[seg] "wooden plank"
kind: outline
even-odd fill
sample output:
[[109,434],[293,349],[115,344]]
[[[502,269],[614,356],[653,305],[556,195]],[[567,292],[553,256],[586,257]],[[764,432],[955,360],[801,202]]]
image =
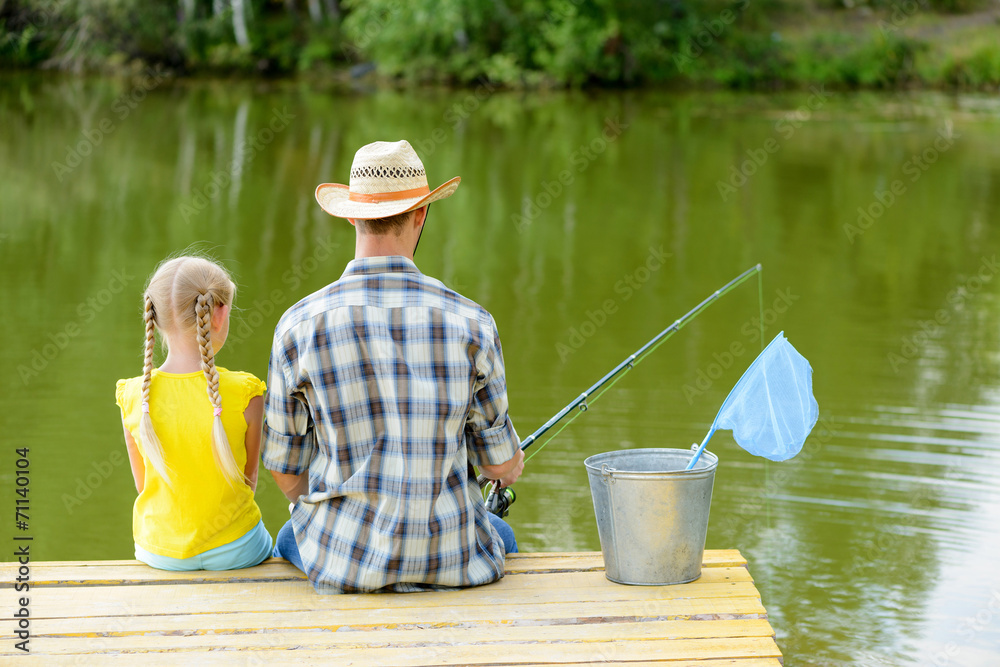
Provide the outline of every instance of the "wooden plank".
[[[105,589],[94,587],[92,595],[81,596],[73,588],[54,588],[32,599],[32,618],[53,618],[71,616],[96,616],[253,611],[265,606],[272,610],[406,608],[420,609],[438,607],[451,608],[460,616],[462,606],[483,604],[504,605],[546,604],[556,602],[588,602],[594,604],[627,600],[653,603],[676,598],[692,598],[760,597],[752,582],[695,583],[670,587],[636,587],[611,584],[598,573],[591,573],[601,580],[590,585],[575,583],[562,587],[548,585],[530,586],[505,585],[506,579],[489,586],[463,591],[440,591],[402,595],[317,595],[307,582],[228,584],[206,584],[199,586],[125,586],[112,588],[114,594],[102,593]],[[572,575],[577,578],[590,573]]]
[[[723,583],[753,582],[747,568],[738,567],[726,568],[704,568],[701,577],[690,584],[670,586],[636,587],[612,583],[599,571],[538,573],[527,575],[512,575],[485,586],[459,590],[430,592],[433,597],[454,594],[460,595],[466,591],[485,596],[496,591],[511,591],[523,589],[537,590],[541,588],[598,587],[608,589],[629,590],[647,588],[655,590]],[[313,597],[324,598],[331,597],[314,595],[311,584],[307,580],[298,579],[289,581],[256,581],[204,582],[199,586],[178,586],[168,582],[161,584],[151,584],[94,586],[95,591],[87,592],[77,591],[76,587],[54,587],[48,590],[45,597],[49,599],[86,599],[97,596],[100,589],[146,589],[149,594],[170,589],[179,597],[197,595],[195,589],[215,590],[220,586],[232,586],[234,592],[251,589],[261,586],[287,586],[284,590],[309,591]],[[7,589],[0,594],[0,599],[9,595],[13,601],[15,595],[14,589]],[[428,593],[413,593],[405,597],[420,596]]]
[[358,649],[329,648],[317,641],[292,647],[277,645],[263,649],[229,648],[210,651],[173,647],[163,650],[141,650],[122,652],[111,649],[88,654],[106,660],[113,655],[138,655],[146,659],[146,665],[164,664],[157,658],[170,658],[170,664],[211,664],[214,657],[229,658],[223,662],[258,660],[270,665],[274,659],[301,664],[300,657],[325,656],[326,664],[349,665],[478,665],[579,662],[583,661],[622,662],[653,659],[690,660],[713,658],[780,657],[781,653],[772,638],[748,637],[744,638],[679,639],[657,639],[633,642],[618,641],[578,642],[504,642],[493,647],[468,645],[415,646],[395,647],[370,646]]
[[[603,563],[603,558],[600,550],[590,552],[529,552],[507,555],[507,562],[517,562],[521,560],[530,559],[544,560],[549,559],[595,559]],[[705,550],[703,556],[703,566],[708,567],[723,566],[728,567],[747,566],[747,562],[738,549],[719,549],[715,550]]]
[[[282,559],[270,559],[258,566],[239,570],[219,571],[174,572],[157,570],[134,560],[112,565],[69,565],[41,563],[32,567],[33,587],[88,585],[113,585],[177,583],[184,584],[266,581],[285,581],[306,580],[305,575]],[[597,557],[579,558],[558,558],[508,560],[506,574],[519,574],[567,571],[594,571],[603,570],[603,561],[598,553]]]
[[54,655],[94,652],[103,652],[224,650],[237,646],[243,649],[322,647],[341,650],[374,648],[443,646],[447,647],[478,646],[490,652],[490,644],[566,642],[598,643],[605,642],[638,642],[687,639],[718,639],[772,637],[773,632],[766,619],[738,621],[654,621],[532,627],[512,627],[480,626],[444,628],[417,628],[405,630],[349,631],[338,630],[282,631],[261,630],[250,633],[203,633],[191,635],[131,635],[98,638],[75,636],[35,636],[33,650]]
[[[644,588],[625,594],[609,589],[517,591],[479,596],[460,596],[445,598],[450,593],[443,593],[422,601],[413,599],[416,595],[380,596],[374,601],[371,596],[317,596],[308,588],[296,592],[283,590],[275,584],[257,585],[248,591],[202,590],[195,596],[176,597],[177,587],[166,587],[165,591],[151,594],[147,587],[132,587],[140,590],[126,592],[111,599],[102,595],[86,601],[62,596],[44,596],[33,599],[32,615],[34,619],[81,616],[106,616],[152,614],[198,614],[225,612],[257,611],[262,605],[276,611],[338,609],[351,610],[360,615],[383,609],[408,610],[416,620],[427,608],[441,608],[447,610],[454,622],[462,621],[467,606],[489,605],[518,605],[524,608],[555,603],[579,603],[599,606],[614,602],[637,602],[643,606],[645,616],[659,616],[667,613],[668,601],[680,598],[696,601],[726,600],[732,598],[760,597],[752,584],[737,583],[729,585],[693,585],[688,589],[664,595],[653,589]],[[693,614],[710,613],[708,604],[694,606]]]
[[[714,550],[705,550],[703,561],[706,566],[723,565],[730,566],[747,564],[745,560],[738,549],[716,549]],[[601,558],[601,551],[586,551],[582,552],[524,552],[507,555],[508,560],[532,559],[589,558]],[[139,561],[131,560],[104,560],[102,561],[46,561],[45,564],[55,567],[75,567],[83,565],[111,565],[115,566],[135,564]],[[270,559],[264,562],[282,563],[284,559]],[[13,563],[0,563],[0,565],[10,565]]]
[[102,586],[156,584],[240,583],[266,581],[306,581],[306,575],[282,559],[271,559],[263,564],[250,568],[236,570],[177,572],[158,570],[136,561],[129,561],[121,565],[105,565],[53,566],[48,563],[32,564],[32,588],[67,586]]
[[[305,575],[282,559],[270,559],[253,568],[228,571],[169,572],[155,569],[133,560],[85,562],[73,561],[41,562],[32,564],[33,587],[80,585],[110,585],[124,583],[157,583],[174,582],[197,583],[231,581],[272,581],[305,579]],[[511,574],[519,573],[578,570],[582,571],[603,570],[603,559],[600,552],[573,553],[542,553],[510,554],[506,560],[506,571]],[[737,550],[713,550],[705,552],[703,567],[746,567],[746,561]],[[0,580],[12,581],[16,575],[17,563],[0,563]]]
[[[85,586],[113,586],[117,585],[233,583],[292,581],[306,581],[306,575],[283,561],[275,562],[241,570],[215,571],[175,572],[157,570],[143,564],[98,568],[61,568],[55,569],[39,566],[32,568],[32,587]],[[547,559],[540,561],[528,559],[509,564],[505,576],[520,576],[532,574],[581,572],[604,572],[603,562],[599,560],[577,561],[566,559]],[[738,568],[747,573],[746,580],[751,579],[745,566],[718,566],[703,569],[703,574],[710,571]]]
[[[325,667],[331,664],[331,655],[325,651],[296,651],[292,654],[283,651],[256,651],[250,654],[230,652],[221,653],[215,652],[197,656],[197,665],[282,665],[293,664],[299,667]],[[661,659],[650,658],[640,661],[628,661],[629,667],[651,666],[666,667],[783,667],[779,658],[734,658],[683,660],[674,660],[662,655]],[[115,655],[113,661],[115,665],[135,665],[140,667],[175,666],[178,661],[172,660],[168,654],[147,654]],[[583,667],[598,664],[609,664],[597,654],[592,661],[541,662],[536,659],[518,663],[518,667],[542,667],[558,663],[562,667]],[[27,655],[16,656],[18,667],[48,666],[52,664],[51,657]],[[73,665],[97,665],[102,667],[108,664],[110,658],[105,655],[74,656]],[[0,659],[11,654],[0,653]],[[505,661],[494,665],[512,664]]]
[[[228,632],[251,632],[257,629],[324,629],[371,630],[405,628],[461,627],[471,624],[490,624],[505,627],[580,624],[648,619],[667,620],[737,620],[766,618],[766,611],[757,596],[710,599],[676,599],[643,603],[629,600],[603,603],[600,607],[589,603],[571,602],[531,605],[469,605],[463,606],[458,620],[451,609],[441,607],[382,609],[366,610],[363,615],[352,609],[296,610],[283,612],[257,611],[212,614],[132,615],[59,618],[33,618],[32,625],[34,635],[59,635],[108,636],[139,633],[154,634]],[[13,632],[13,618],[0,622],[0,630]]]
[[[783,667],[780,658],[733,658],[713,659],[690,661],[686,660],[676,661],[665,658],[661,660],[633,661],[628,662],[629,667],[661,667],[665,665],[669,667]],[[582,667],[597,664],[593,662],[581,662],[560,663],[561,667]],[[543,667],[542,663],[523,663],[522,667]]]

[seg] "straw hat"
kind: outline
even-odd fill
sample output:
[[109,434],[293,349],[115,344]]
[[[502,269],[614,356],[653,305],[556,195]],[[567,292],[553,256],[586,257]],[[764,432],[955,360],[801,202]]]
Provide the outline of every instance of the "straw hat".
[[459,185],[460,177],[452,178],[431,192],[429,188],[423,164],[406,140],[395,142],[375,142],[362,147],[357,151],[351,168],[349,185],[326,183],[318,186],[315,193],[316,198],[323,210],[335,217],[358,219],[374,219],[387,217],[406,212],[452,195]]

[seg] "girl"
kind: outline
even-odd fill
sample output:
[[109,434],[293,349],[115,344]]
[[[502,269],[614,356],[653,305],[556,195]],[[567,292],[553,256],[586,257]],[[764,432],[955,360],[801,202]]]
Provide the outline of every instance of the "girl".
[[[116,399],[121,411],[125,438],[138,496],[133,508],[133,530],[136,558],[154,567],[169,570],[225,570],[254,566],[270,556],[271,540],[254,499],[257,477],[265,383],[248,373],[229,371],[215,365],[215,353],[222,348],[228,335],[230,311],[236,288],[228,273],[216,263],[200,257],[183,256],[163,262],[150,279],[144,294],[145,348],[143,376],[117,382]],[[152,366],[156,330],[165,340],[169,354],[159,369]]]

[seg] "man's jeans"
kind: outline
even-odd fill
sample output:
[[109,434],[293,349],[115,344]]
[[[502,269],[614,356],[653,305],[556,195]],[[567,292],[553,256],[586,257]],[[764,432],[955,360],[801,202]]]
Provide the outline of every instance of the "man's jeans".
[[505,549],[505,554],[516,553],[518,552],[516,540],[512,527],[501,518],[492,513],[488,513],[487,515],[493,528],[498,534],[502,541]]
[[[275,540],[273,556],[283,558],[300,570],[304,570],[290,519],[281,528]],[[491,524],[502,540],[506,553],[518,553],[514,531],[504,520],[491,513],[487,513]]]

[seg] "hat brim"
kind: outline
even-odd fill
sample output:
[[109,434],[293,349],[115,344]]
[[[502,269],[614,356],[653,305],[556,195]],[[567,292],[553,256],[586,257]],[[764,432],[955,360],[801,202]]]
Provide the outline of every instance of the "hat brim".
[[372,203],[350,201],[349,185],[327,183],[318,185],[315,192],[316,200],[324,211],[333,216],[348,219],[379,219],[403,213],[451,196],[457,189],[462,177],[454,177],[427,194],[412,198]]

